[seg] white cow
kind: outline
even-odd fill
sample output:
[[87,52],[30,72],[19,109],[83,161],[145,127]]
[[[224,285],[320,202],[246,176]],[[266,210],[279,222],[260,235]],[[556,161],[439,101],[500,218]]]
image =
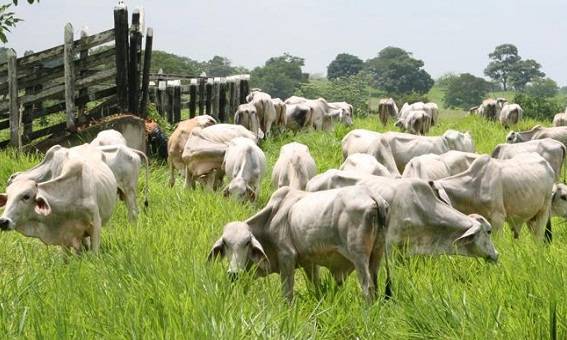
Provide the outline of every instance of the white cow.
[[516,132],[512,131],[507,135],[506,140],[507,143],[517,143],[546,138],[551,138],[557,140],[567,146],[567,126],[553,127],[543,127],[539,125],[535,125],[531,130],[520,132]]
[[264,92],[260,91],[252,91],[247,97],[248,102],[256,107],[256,111],[260,121],[260,126],[265,135],[268,136],[271,134],[271,128],[276,120],[277,116],[276,110],[273,103],[270,95]]
[[317,170],[315,161],[311,155],[307,146],[300,143],[294,142],[285,145],[281,147],[279,156],[274,166],[272,174],[272,182],[275,187],[279,188],[283,186],[289,186],[295,189],[303,190],[307,182],[316,174]]
[[351,131],[346,135],[344,137],[341,142],[343,155],[343,158],[346,159],[349,155],[357,153],[368,153],[373,143],[377,142],[379,137],[381,136],[381,133],[363,129],[356,129]]
[[553,124],[554,127],[565,126],[567,126],[567,113],[563,112],[562,113],[558,113],[554,115]]
[[395,119],[398,115],[398,108],[395,101],[391,98],[382,98],[379,102],[378,111],[379,119],[383,126],[386,126],[387,122],[390,117]]
[[225,195],[230,195],[242,199],[247,198],[253,201],[259,196],[261,179],[265,172],[266,164],[266,159],[262,150],[250,139],[241,137],[237,137],[230,142],[225,154],[223,164],[223,170],[229,178],[230,182],[224,191]]
[[287,124],[286,108],[286,104],[279,98],[273,98],[272,100],[276,112],[276,116],[275,125],[281,128],[285,128]]
[[346,171],[350,171],[365,174],[380,176],[392,177],[391,173],[371,155],[359,153],[355,153],[348,156],[339,169]]
[[116,202],[117,183],[110,169],[103,161],[104,155],[94,147],[90,146],[83,149],[83,154],[64,155],[60,174],[52,179],[42,182],[26,179],[16,180],[7,187],[7,193],[0,195],[0,207],[6,206],[0,220],[0,230],[15,230],[27,236],[37,238],[49,245],[59,245],[67,249],[79,252],[84,248],[97,252],[99,248],[101,228],[110,218]]
[[523,110],[520,105],[516,104],[510,104],[506,103],[502,108],[500,112],[500,116],[499,118],[501,123],[506,129],[512,126],[517,124],[522,118],[523,114]]
[[311,121],[312,109],[308,106],[304,104],[286,104],[286,126],[288,130],[297,131],[308,127]]
[[431,126],[435,126],[438,123],[439,111],[437,104],[432,102],[429,102],[424,104],[424,110],[428,113],[431,118]]
[[426,180],[436,180],[452,176],[467,170],[472,163],[481,155],[473,153],[452,150],[442,154],[427,154],[418,156],[410,160],[406,166],[402,175],[403,178],[410,177],[420,178]]
[[113,129],[104,130],[99,132],[96,137],[92,140],[90,144],[94,146],[122,145],[127,146],[127,142],[124,136],[118,131]]
[[259,116],[257,112],[256,106],[251,103],[246,103],[238,106],[238,108],[234,116],[234,123],[238,125],[242,125],[256,135],[258,140],[263,138],[264,134],[260,126],[260,121]]
[[404,117],[399,119],[395,124],[396,127],[399,127],[402,132],[407,132],[411,134],[420,135],[425,135],[429,132],[432,118],[426,111],[422,110],[413,110],[404,114]]

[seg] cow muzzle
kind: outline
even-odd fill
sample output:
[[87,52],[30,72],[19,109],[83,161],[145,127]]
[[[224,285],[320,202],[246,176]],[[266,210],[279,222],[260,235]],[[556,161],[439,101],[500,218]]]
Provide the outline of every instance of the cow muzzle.
[[13,223],[10,219],[4,218],[0,218],[0,230],[5,231],[12,230],[13,228]]
[[486,262],[490,263],[495,264],[498,262],[499,254],[496,250],[495,253],[489,255],[485,258]]

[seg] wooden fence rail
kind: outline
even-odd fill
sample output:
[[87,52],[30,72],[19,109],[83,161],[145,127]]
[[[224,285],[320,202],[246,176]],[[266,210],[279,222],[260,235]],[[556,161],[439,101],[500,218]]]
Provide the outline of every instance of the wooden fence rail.
[[246,102],[246,97],[249,93],[249,75],[240,75],[223,78],[219,77],[195,77],[158,74],[150,74],[149,100],[154,103],[159,114],[166,118],[170,123],[175,124],[181,120],[181,109],[188,109],[189,117],[205,114],[211,115],[220,122],[227,122],[231,120],[239,105]]
[[[82,125],[105,116],[121,112],[145,113],[147,100],[140,92],[148,87],[153,35],[153,31],[150,27],[146,36],[146,48],[145,61],[141,56],[143,34],[140,23],[140,13],[135,10],[132,16],[132,27],[128,26],[128,11],[126,6],[119,5],[114,8],[114,28],[92,35],[81,31],[80,38],[75,39],[73,26],[69,23],[65,25],[62,45],[57,46],[18,58],[13,50],[8,51],[6,63],[0,65],[0,148],[10,145],[20,148],[24,145],[55,134],[73,133]],[[144,61],[144,71],[142,76],[142,61]]]

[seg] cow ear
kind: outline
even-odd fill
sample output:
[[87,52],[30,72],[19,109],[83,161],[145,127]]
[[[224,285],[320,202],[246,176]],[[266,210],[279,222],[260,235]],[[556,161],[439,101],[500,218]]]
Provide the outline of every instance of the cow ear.
[[3,193],[1,194],[0,195],[0,207],[2,207],[6,205],[7,201],[7,194]]
[[253,236],[252,235],[251,242],[251,247],[250,256],[254,263],[261,265],[269,262],[267,255],[265,253],[263,248],[258,240]]
[[481,230],[481,224],[475,224],[475,225],[471,227],[462,235],[453,242],[458,243],[456,242],[464,243],[468,243],[472,242],[475,237]]
[[43,196],[39,195],[37,195],[35,199],[35,209],[34,209],[37,214],[44,216],[48,216],[51,212],[51,208],[48,202]]
[[430,186],[433,190],[436,196],[443,202],[452,207],[452,205],[449,197],[443,187],[434,181],[429,181]]
[[224,242],[221,236],[215,243],[212,247],[208,256],[208,261],[212,261],[213,260],[219,256],[224,257]]

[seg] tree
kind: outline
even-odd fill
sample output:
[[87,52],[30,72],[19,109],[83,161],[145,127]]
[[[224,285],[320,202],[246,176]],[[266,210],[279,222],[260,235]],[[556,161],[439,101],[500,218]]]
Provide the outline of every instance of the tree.
[[[12,0],[12,3],[5,4],[0,6],[0,40],[3,44],[7,42],[6,32],[10,32],[11,29],[15,27],[18,22],[22,21],[22,19],[16,17],[14,12],[9,11],[12,4],[16,6],[18,5],[18,0]],[[39,2],[39,0],[27,0],[28,4],[32,4],[35,2]]]
[[397,96],[414,92],[418,94],[423,94],[428,92],[434,84],[434,82],[430,75],[422,68],[424,65],[423,61],[413,58],[411,54],[400,48],[394,47],[387,47],[380,51],[377,57],[367,61],[365,67],[367,71],[371,73],[374,79],[374,85],[392,95]]
[[328,65],[327,70],[327,75],[328,79],[332,80],[341,77],[346,77],[358,74],[362,70],[364,63],[361,59],[356,56],[345,53],[342,53],[337,55],[335,59]]
[[541,65],[531,58],[526,60],[520,60],[513,66],[512,73],[510,73],[510,84],[518,91],[522,91],[528,83],[535,79],[545,77],[545,73],[540,71]]
[[264,66],[255,68],[251,73],[251,86],[260,88],[264,91],[269,93],[274,97],[278,97],[284,99],[292,95],[302,82],[306,81],[304,74],[301,72],[304,65],[304,59],[285,53],[283,56],[273,57],[267,60]]
[[465,109],[478,105],[486,96],[490,89],[490,83],[483,79],[468,73],[464,73],[454,77],[448,84],[444,99],[446,107],[457,107]]
[[559,92],[559,88],[556,82],[549,78],[538,78],[526,86],[525,90],[526,94],[533,97],[550,98],[555,96]]
[[436,80],[435,81],[435,85],[440,88],[445,90],[449,87],[450,83],[459,77],[459,75],[455,73],[450,72],[445,74],[441,76]]
[[200,74],[204,69],[203,65],[197,61],[191,59],[186,57],[177,56],[177,55],[158,50],[154,50],[152,53],[152,59],[151,72],[157,73],[160,69],[167,73],[173,74],[196,75]]
[[512,44],[503,44],[498,46],[497,46],[493,52],[489,54],[491,61],[484,71],[485,75],[501,83],[505,92],[507,91],[510,74],[512,72],[515,65],[521,58],[518,54],[518,48]]
[[524,112],[524,116],[530,118],[537,120],[552,120],[556,113],[564,111],[564,107],[553,98],[536,97],[522,93],[518,93],[514,98],[514,102],[518,104],[523,108]]
[[248,71],[241,67],[235,67],[231,65],[231,61],[227,58],[219,56],[214,56],[212,59],[203,64],[204,70],[209,77],[224,77],[236,74],[243,73],[248,73]]

